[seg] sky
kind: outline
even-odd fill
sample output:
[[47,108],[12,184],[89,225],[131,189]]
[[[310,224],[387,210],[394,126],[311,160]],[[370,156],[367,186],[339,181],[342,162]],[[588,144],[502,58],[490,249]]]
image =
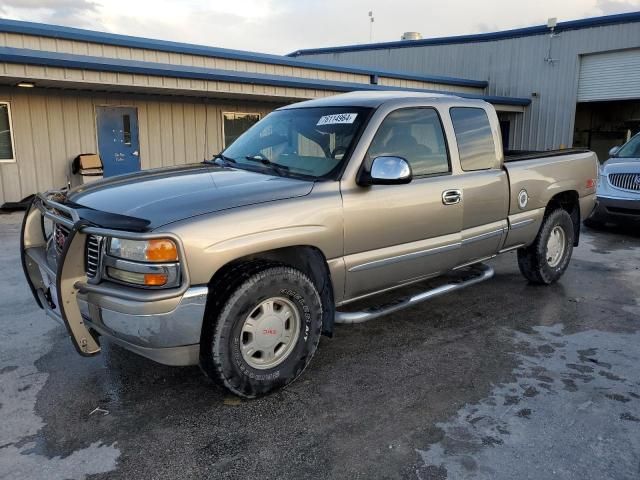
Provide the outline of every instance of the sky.
[[[304,48],[368,43],[371,35],[374,42],[399,40],[404,31],[418,31],[426,38],[502,30],[546,23],[549,17],[556,17],[560,21],[640,10],[640,0],[373,0],[162,0],[0,0],[0,17],[69,26],[122,34],[268,53],[283,54]],[[374,23],[369,22],[368,11],[373,11]]]

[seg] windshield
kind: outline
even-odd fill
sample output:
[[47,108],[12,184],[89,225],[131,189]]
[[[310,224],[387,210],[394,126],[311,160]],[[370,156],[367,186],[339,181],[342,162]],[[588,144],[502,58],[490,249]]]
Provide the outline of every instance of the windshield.
[[225,157],[235,162],[235,166],[252,168],[256,167],[283,175],[300,176],[314,179],[333,178],[348,157],[371,109],[356,107],[326,107],[324,108],[302,108],[281,110],[273,112],[257,123],[244,133],[223,152]]
[[622,158],[640,158],[640,134],[637,134],[628,142],[619,149],[615,156]]

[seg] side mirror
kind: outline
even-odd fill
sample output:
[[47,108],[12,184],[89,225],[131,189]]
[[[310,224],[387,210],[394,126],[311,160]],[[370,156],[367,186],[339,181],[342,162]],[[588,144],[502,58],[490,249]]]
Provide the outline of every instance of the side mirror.
[[615,157],[619,150],[620,150],[621,146],[615,146],[611,148],[608,153],[610,157]]
[[370,170],[363,168],[359,174],[357,183],[362,186],[377,185],[387,185],[406,184],[411,182],[412,178],[412,173],[411,168],[407,160],[401,157],[389,156],[380,156],[373,159]]

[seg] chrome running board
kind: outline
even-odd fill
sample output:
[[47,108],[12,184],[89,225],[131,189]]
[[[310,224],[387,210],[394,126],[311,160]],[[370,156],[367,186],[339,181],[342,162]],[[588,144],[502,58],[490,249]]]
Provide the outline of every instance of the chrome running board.
[[397,299],[389,303],[377,306],[371,307],[361,311],[350,312],[336,311],[334,323],[339,324],[349,324],[362,323],[406,308],[436,297],[492,278],[494,274],[493,268],[483,264],[477,264],[469,267],[469,274],[468,278],[453,281],[429,290],[407,297]]

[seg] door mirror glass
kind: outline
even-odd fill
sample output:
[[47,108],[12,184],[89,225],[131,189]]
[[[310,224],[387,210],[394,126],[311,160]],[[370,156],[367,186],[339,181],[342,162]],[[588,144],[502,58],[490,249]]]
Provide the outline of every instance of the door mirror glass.
[[615,146],[611,148],[608,153],[610,157],[615,157],[619,150],[620,150],[621,146]]
[[372,185],[376,184],[383,185],[406,184],[412,181],[412,171],[408,161],[401,157],[391,156],[378,156],[372,162],[370,172],[363,171],[358,183],[361,185]]

